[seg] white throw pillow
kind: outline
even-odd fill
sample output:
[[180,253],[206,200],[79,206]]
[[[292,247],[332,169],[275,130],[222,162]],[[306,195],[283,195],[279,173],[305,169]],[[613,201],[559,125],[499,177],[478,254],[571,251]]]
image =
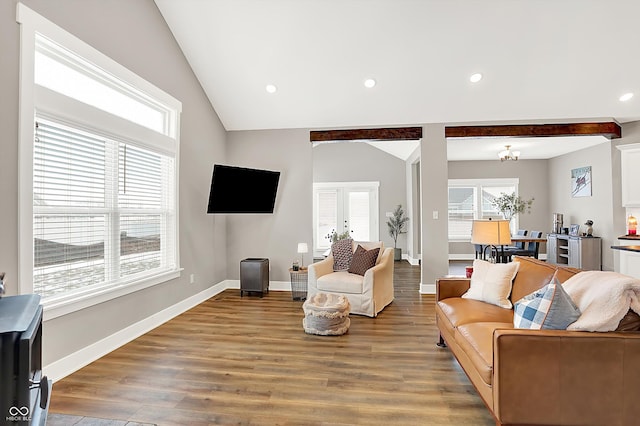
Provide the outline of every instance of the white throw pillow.
[[519,267],[519,262],[501,263],[495,264],[482,260],[476,259],[473,264],[473,272],[471,278],[470,289],[461,297],[477,300],[496,305],[503,308],[512,309],[512,303],[508,298],[511,292],[512,282],[518,271]]

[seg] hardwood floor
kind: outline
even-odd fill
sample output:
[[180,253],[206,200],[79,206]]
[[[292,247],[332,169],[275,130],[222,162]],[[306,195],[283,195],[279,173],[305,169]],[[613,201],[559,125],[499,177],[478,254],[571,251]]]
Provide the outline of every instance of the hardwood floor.
[[50,412],[168,425],[238,424],[243,425],[494,425],[494,421],[450,352],[435,346],[437,334],[434,316],[434,295],[419,295],[420,269],[403,261],[395,263],[395,300],[375,318],[351,315],[350,331],[342,336],[318,336],[305,334],[302,328],[302,302],[292,300],[289,292],[272,291],[263,298],[240,296],[239,290],[228,290],[54,384]]

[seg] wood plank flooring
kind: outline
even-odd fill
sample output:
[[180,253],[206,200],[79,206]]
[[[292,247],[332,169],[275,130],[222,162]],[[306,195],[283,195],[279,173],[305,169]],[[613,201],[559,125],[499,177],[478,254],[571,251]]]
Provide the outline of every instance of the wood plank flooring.
[[403,261],[395,263],[395,300],[375,318],[353,315],[349,332],[342,336],[318,336],[305,334],[302,328],[302,301],[292,301],[290,292],[273,291],[264,297],[240,297],[239,290],[228,290],[54,384],[50,412],[167,425],[436,425],[495,425],[493,419],[448,349],[436,348],[437,330],[435,326],[433,295],[419,295],[420,269]]

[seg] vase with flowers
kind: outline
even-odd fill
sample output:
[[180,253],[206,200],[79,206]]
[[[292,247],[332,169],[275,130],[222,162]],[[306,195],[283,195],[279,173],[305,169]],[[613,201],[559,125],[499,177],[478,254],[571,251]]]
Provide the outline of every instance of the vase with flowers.
[[492,200],[491,203],[503,216],[505,220],[511,221],[517,215],[524,212],[531,213],[531,207],[535,198],[533,198],[526,200],[517,195],[514,191],[512,194],[501,193],[501,195]]

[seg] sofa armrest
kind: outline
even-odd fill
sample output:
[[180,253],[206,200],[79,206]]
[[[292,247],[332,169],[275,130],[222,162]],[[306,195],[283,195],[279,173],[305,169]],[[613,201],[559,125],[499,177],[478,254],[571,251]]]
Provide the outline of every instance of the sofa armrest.
[[555,330],[496,329],[493,336],[493,361],[494,365],[493,392],[493,410],[496,417],[502,424],[634,424],[640,416],[640,406],[637,402],[640,392],[640,333],[622,333],[618,332],[596,333]]
[[470,279],[466,278],[440,278],[436,280],[436,302],[448,298],[455,297],[459,297],[463,295],[470,287]]

